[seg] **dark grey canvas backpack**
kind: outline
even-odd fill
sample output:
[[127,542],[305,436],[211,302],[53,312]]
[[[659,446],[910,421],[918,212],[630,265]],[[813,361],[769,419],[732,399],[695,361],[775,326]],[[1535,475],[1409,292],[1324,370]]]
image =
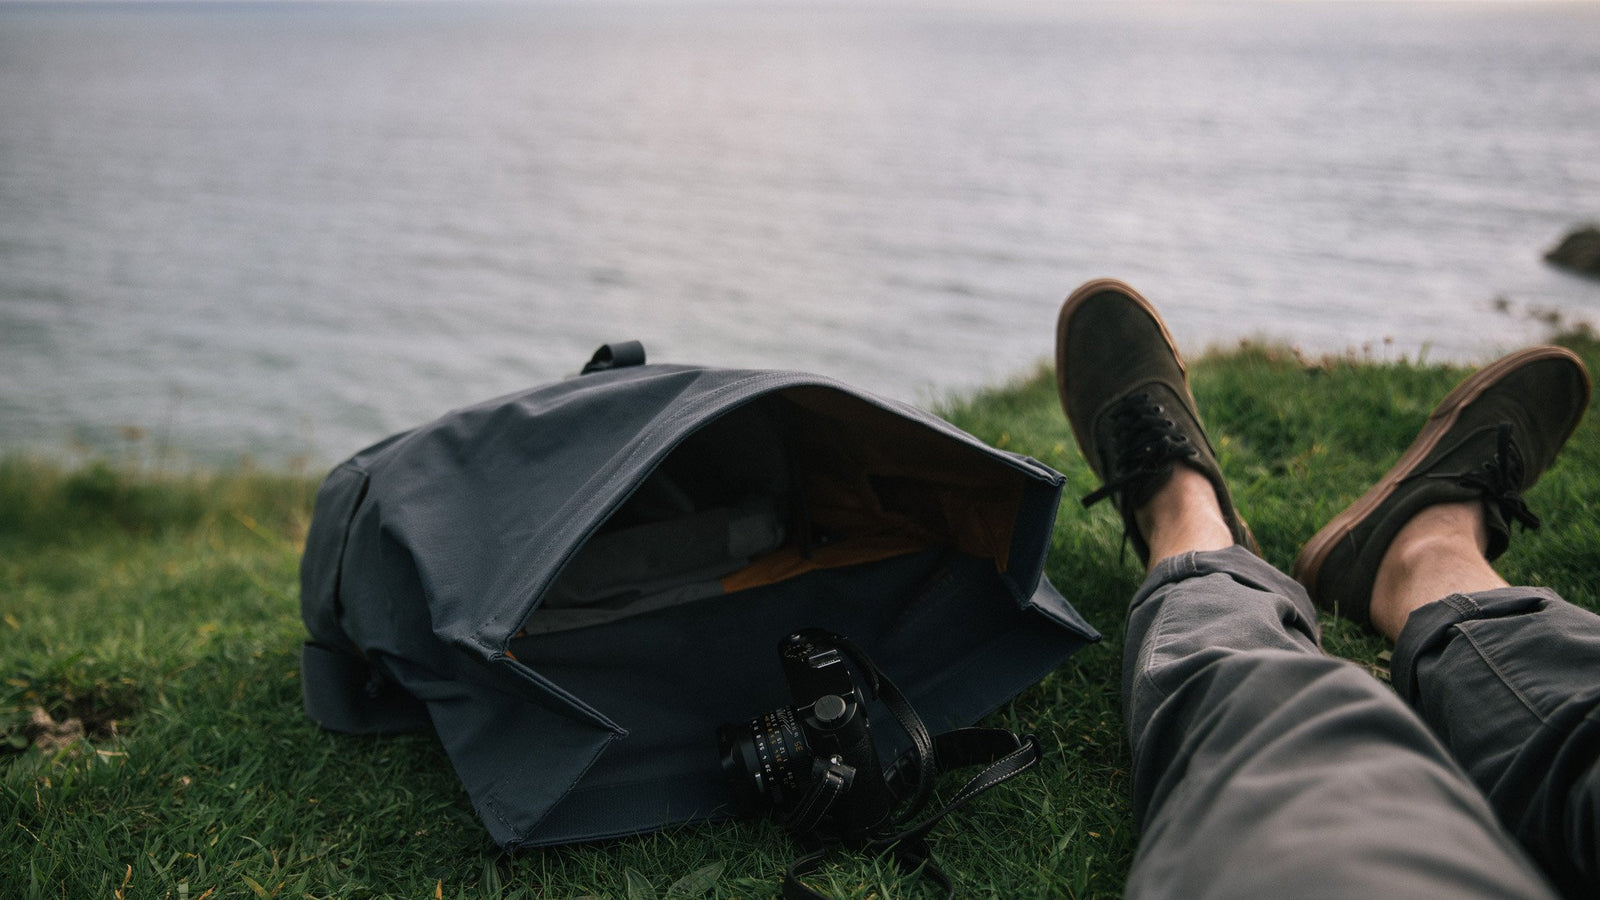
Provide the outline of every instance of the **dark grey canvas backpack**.
[[932,731],[967,725],[1002,704],[1098,635],[1041,575],[1063,478],[1032,459],[992,449],[930,414],[810,374],[642,364],[637,344],[604,349],[581,376],[465,408],[365,449],[332,471],[319,492],[302,565],[304,707],[322,727],[352,734],[433,728],[495,842],[510,849],[624,835],[732,814],[715,738],[717,726],[781,706],[790,698],[773,652],[783,635],[808,626],[846,635],[892,677]]

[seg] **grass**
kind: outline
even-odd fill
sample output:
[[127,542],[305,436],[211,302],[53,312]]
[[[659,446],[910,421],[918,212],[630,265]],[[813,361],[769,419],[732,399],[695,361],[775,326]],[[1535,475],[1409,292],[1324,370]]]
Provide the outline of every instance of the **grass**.
[[[297,559],[316,485],[311,479],[255,473],[172,476],[98,464],[65,472],[44,462],[0,461],[0,893],[8,897],[226,898],[231,897],[774,897],[793,848],[772,826],[737,824],[677,829],[636,839],[504,856],[488,841],[432,735],[354,738],[322,733],[300,714]],[[1137,840],[1126,797],[1128,760],[1117,699],[1123,606],[1141,578],[1131,555],[1119,563],[1120,528],[1107,504],[1084,513],[1073,500],[1096,486],[1064,427],[1048,374],[1044,372],[949,408],[951,419],[993,444],[1036,457],[1069,476],[1049,569],[1052,579],[1107,635],[997,714],[1000,723],[1040,735],[1050,755],[1042,771],[987,795],[934,832],[935,853],[966,895],[1013,897],[1118,897]],[[1194,388],[1237,497],[1272,563],[1287,568],[1301,543],[1389,466],[1433,407],[1466,370],[1407,362],[1373,365],[1358,359],[1307,361],[1279,348],[1244,346],[1194,363]],[[1503,570],[1513,582],[1556,585],[1573,602],[1600,609],[1593,575],[1600,565],[1600,419],[1591,413],[1556,467],[1528,497],[1548,525],[1517,540]],[[843,898],[932,896],[933,892],[880,861],[843,859],[813,883]],[[1324,620],[1328,650],[1380,671],[1382,644],[1341,622]],[[1579,332],[1563,339],[1600,372],[1600,342]],[[82,724],[83,736],[50,734],[70,718]]]

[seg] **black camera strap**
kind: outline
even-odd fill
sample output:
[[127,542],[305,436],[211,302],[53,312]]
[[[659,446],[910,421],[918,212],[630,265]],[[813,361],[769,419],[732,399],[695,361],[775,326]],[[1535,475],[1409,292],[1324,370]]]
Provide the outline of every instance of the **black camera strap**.
[[[984,792],[1031,769],[1040,759],[1038,741],[1032,734],[1021,737],[1001,729],[967,728],[941,734],[931,742],[938,759],[934,766],[935,773],[987,763],[987,767],[975,776],[942,808],[914,826],[897,832],[872,838],[859,846],[862,851],[890,855],[904,872],[918,871],[942,889],[947,900],[955,895],[954,884],[938,865],[931,860],[925,839],[937,822]],[[829,854],[840,842],[821,844],[813,839],[814,849],[793,861],[784,873],[783,894],[785,900],[828,900],[827,896],[805,885],[800,879],[819,870]],[[913,750],[901,757],[902,763],[917,752]],[[835,799],[845,788],[839,788],[831,793]],[[787,828],[800,833],[792,824],[785,824]],[[825,808],[816,814],[819,819]]]
[[911,748],[898,759],[885,776],[891,778],[890,788],[898,797],[904,789],[897,782],[912,777],[915,793],[892,820],[896,826],[916,816],[926,805],[931,795],[934,778],[938,773],[938,757],[934,739],[906,697],[857,645],[842,636],[833,634],[832,638],[868,679],[871,693],[885,705],[912,743]]
[[[981,794],[1031,769],[1040,759],[1039,741],[1032,735],[1020,736],[1003,729],[971,728],[959,729],[932,737],[908,700],[859,648],[841,636],[830,636],[868,679],[872,693],[884,703],[913,743],[884,774],[892,792],[901,799],[900,810],[867,834],[820,840],[816,830],[834,802],[848,790],[855,770],[838,762],[828,766],[790,816],[779,824],[813,845],[808,853],[794,860],[786,871],[783,886],[785,900],[829,900],[805,885],[800,879],[819,870],[833,846],[845,846],[871,853],[890,854],[902,871],[917,871],[944,890],[946,899],[954,897],[954,883],[930,858],[925,839],[937,822]],[[928,805],[936,775],[976,765],[986,765],[944,806],[915,825],[906,827]]]
[[889,836],[873,840],[873,845],[889,846],[895,843],[924,838],[939,820],[970,802],[979,795],[1033,768],[1041,758],[1037,738],[1031,734],[1020,737],[1012,732],[1000,729],[967,728],[941,734],[934,740],[938,758],[937,769],[940,773],[977,765],[986,765],[985,769],[970,779],[945,806],[916,825]]
[[780,826],[799,834],[806,834],[814,831],[835,803],[849,789],[855,778],[855,768],[840,762],[830,764],[814,782],[809,791],[798,802],[790,814],[774,818]]

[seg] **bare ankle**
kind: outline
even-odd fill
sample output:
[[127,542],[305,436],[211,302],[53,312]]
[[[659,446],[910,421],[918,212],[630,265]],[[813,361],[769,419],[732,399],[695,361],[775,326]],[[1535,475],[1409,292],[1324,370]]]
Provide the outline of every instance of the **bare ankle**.
[[1234,539],[1218,500],[1215,487],[1201,472],[1186,465],[1178,464],[1170,478],[1149,501],[1136,511],[1136,521],[1150,548],[1149,562],[1152,567],[1163,558],[1194,550],[1219,550],[1233,545]]
[[1487,590],[1507,585],[1484,556],[1487,545],[1481,502],[1470,501],[1436,505],[1422,510],[1397,533],[1378,568],[1370,604],[1370,617],[1375,630],[1394,641],[1414,610],[1452,594]]

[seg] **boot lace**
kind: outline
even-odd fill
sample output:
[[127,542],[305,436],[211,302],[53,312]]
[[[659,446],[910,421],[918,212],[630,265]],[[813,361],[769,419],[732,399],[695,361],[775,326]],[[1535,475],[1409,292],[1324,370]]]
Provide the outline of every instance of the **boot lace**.
[[1431,477],[1452,479],[1461,486],[1481,493],[1486,503],[1493,503],[1507,524],[1514,521],[1527,530],[1537,530],[1542,521],[1527,505],[1521,495],[1525,465],[1521,451],[1512,439],[1512,427],[1508,424],[1502,424],[1498,427],[1496,453],[1476,468],[1459,474],[1436,474]]
[[[1199,452],[1187,436],[1181,433],[1162,405],[1145,392],[1137,392],[1127,396],[1108,411],[1111,424],[1111,459],[1115,462],[1110,477],[1101,487],[1082,498],[1082,504],[1086,509],[1116,494],[1126,495],[1130,487],[1135,497],[1149,479],[1167,474],[1176,461],[1193,457]],[[1132,508],[1126,508],[1121,511],[1131,528]]]

